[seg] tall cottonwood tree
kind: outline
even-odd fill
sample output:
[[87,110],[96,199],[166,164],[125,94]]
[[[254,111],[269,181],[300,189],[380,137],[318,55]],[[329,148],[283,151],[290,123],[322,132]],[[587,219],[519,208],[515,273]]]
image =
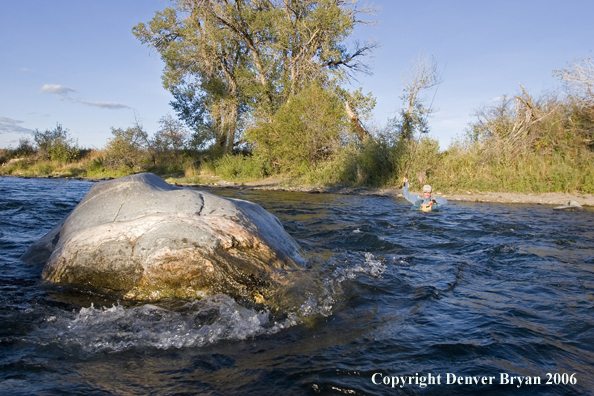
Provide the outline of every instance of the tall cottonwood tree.
[[[143,42],[156,49],[166,63],[162,78],[164,87],[182,99],[178,104],[182,111],[189,105],[183,102],[190,100],[196,108],[202,109],[192,126],[209,129],[215,139],[215,144],[225,152],[231,152],[234,142],[243,99],[239,90],[239,79],[242,73],[242,69],[247,70],[246,49],[234,36],[220,26],[217,20],[209,14],[208,7],[200,6],[189,8],[184,5],[185,1],[177,1],[177,8],[168,8],[161,12],[157,12],[152,21],[147,24],[141,23],[134,28],[134,34]],[[184,93],[197,91],[204,94],[186,98]]]
[[[279,107],[312,80],[331,81],[343,81],[354,73],[368,70],[362,60],[375,47],[376,43],[356,44],[354,51],[348,51],[343,42],[352,32],[356,24],[363,23],[357,16],[362,13],[369,13],[371,9],[356,7],[357,0],[171,0],[172,7],[157,13],[151,22],[138,24],[133,31],[140,40],[158,51],[166,64],[163,76],[164,86],[177,96],[174,106],[193,123],[208,127],[213,131],[218,145],[229,153],[238,132],[246,119],[263,118],[270,120]],[[199,115],[201,106],[209,110]]]

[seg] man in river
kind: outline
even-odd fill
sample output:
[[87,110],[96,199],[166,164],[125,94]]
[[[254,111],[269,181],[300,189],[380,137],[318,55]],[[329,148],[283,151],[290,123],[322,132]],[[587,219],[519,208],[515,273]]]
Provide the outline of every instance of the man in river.
[[444,198],[438,197],[432,197],[432,189],[430,185],[424,185],[422,195],[415,196],[408,191],[408,179],[405,177],[403,180],[403,186],[402,191],[403,197],[414,205],[412,209],[415,210],[425,211],[426,212],[438,210],[439,206],[447,205],[448,201]]

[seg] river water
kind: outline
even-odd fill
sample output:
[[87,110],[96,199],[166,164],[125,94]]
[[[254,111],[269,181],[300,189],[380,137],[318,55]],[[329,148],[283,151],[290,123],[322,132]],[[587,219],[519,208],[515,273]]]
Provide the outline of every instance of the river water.
[[411,211],[408,202],[395,198],[231,189],[209,189],[218,195],[254,201],[278,217],[289,234],[298,241],[310,261],[305,277],[281,315],[241,305],[223,294],[199,300],[165,301],[150,304],[132,303],[89,293],[57,290],[40,283],[41,268],[24,265],[18,257],[73,209],[93,183],[50,179],[0,178],[0,395],[8,395],[390,395],[457,395],[586,395],[594,393],[594,211],[559,212],[546,205],[475,203],[453,202],[440,212],[424,213]]

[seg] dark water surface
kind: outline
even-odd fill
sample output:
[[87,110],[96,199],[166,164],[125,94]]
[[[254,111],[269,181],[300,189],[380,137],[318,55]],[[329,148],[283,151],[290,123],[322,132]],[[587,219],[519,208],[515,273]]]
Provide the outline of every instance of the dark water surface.
[[[276,215],[312,260],[294,301],[289,302],[279,317],[241,305],[222,294],[204,299],[141,304],[113,300],[97,295],[59,291],[40,284],[41,268],[23,265],[19,258],[26,248],[58,223],[82,198],[93,183],[81,181],[0,178],[0,395],[339,395],[444,394],[594,395],[594,211],[555,212],[551,206],[455,203],[438,213],[416,213],[401,199],[228,189],[209,190],[220,195],[254,201]],[[477,377],[479,384],[466,384],[467,377]],[[423,384],[429,376],[436,384]]]

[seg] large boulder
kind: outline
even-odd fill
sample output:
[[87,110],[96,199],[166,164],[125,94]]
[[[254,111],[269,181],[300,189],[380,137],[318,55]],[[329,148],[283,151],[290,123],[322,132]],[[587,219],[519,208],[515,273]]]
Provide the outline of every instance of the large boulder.
[[51,231],[28,249],[22,258],[31,262],[45,262],[43,278],[50,282],[119,295],[129,299],[150,300],[168,297],[193,297],[222,293],[263,303],[280,288],[290,284],[291,272],[303,268],[304,260],[296,243],[285,231],[278,219],[258,205],[242,200],[223,198],[203,191],[173,187],[154,174],[144,173],[101,182],[94,185],[74,210]]

